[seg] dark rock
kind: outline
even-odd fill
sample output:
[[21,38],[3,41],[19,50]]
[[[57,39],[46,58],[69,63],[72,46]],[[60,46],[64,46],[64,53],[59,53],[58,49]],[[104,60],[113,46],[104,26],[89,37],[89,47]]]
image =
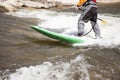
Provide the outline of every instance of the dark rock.
[[8,12],[8,11],[5,7],[0,5],[0,13]]

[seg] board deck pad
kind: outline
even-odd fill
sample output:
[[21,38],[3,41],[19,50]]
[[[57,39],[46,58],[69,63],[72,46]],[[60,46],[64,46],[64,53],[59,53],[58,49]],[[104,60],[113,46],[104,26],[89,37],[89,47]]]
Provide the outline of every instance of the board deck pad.
[[69,43],[83,43],[85,41],[77,37],[63,34],[54,32],[52,31],[47,30],[38,26],[31,26],[31,28],[40,33],[51,38],[62,42]]

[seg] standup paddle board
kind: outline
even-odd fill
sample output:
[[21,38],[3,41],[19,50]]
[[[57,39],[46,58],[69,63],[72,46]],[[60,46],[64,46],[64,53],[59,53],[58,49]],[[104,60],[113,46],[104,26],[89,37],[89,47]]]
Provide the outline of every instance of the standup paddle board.
[[69,43],[83,43],[85,41],[83,40],[78,37],[67,35],[59,33],[58,33],[51,31],[47,30],[38,26],[31,26],[31,28],[40,33],[51,38],[62,42]]

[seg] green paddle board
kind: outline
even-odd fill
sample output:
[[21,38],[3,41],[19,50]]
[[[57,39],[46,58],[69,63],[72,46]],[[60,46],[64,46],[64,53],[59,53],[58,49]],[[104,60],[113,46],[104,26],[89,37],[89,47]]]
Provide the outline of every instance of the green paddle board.
[[53,39],[63,42],[68,43],[73,43],[71,44],[76,43],[83,43],[85,41],[81,39],[80,38],[68,35],[58,33],[54,32],[41,28],[37,26],[31,26],[31,28],[40,33]]

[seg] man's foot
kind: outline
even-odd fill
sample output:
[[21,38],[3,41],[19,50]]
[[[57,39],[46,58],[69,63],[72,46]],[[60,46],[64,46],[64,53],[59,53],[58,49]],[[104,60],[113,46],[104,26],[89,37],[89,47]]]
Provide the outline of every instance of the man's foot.
[[78,33],[78,36],[82,36],[84,34],[82,33]]
[[102,37],[97,35],[96,34],[95,39],[101,39]]

